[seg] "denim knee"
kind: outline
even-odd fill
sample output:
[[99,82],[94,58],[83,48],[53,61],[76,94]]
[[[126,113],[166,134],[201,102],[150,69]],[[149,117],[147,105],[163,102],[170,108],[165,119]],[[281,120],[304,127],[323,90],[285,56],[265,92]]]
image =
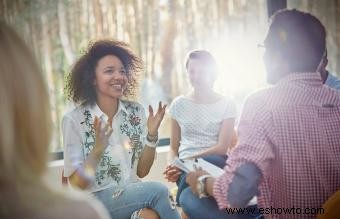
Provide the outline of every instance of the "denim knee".
[[159,214],[160,218],[170,219],[179,219],[180,217],[173,202],[171,200],[169,191],[167,187],[161,183],[157,182],[149,182],[148,185],[148,191],[149,191],[151,196],[152,196],[151,202],[151,206],[150,207],[154,209]]
[[198,198],[193,194],[190,187],[189,187],[185,189],[184,189],[181,194],[179,198],[179,201],[180,205],[184,211],[185,212],[190,214],[192,212],[196,211],[198,206],[197,203],[196,204]]
[[165,198],[168,199],[169,193],[169,191],[167,187],[161,183],[157,182],[148,182],[148,188],[147,188],[150,193],[154,193],[156,201],[159,199]]

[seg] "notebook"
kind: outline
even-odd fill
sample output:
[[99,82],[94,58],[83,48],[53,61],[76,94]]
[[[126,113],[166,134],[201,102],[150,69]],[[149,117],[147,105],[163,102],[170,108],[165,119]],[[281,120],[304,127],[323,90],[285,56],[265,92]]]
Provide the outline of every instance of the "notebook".
[[[195,159],[183,159],[175,158],[172,163],[174,165],[186,173],[191,172],[200,167],[203,170],[207,172],[212,176],[216,178],[220,176],[224,173],[224,170],[206,161],[201,158]],[[249,201],[248,206],[257,204],[257,197],[255,196]]]
[[224,170],[206,161],[201,158],[195,159],[183,159],[175,158],[173,161],[173,165],[174,165],[183,171],[187,173],[190,172],[195,171],[195,168],[201,168],[205,171],[207,172],[214,177],[217,177],[223,174]]

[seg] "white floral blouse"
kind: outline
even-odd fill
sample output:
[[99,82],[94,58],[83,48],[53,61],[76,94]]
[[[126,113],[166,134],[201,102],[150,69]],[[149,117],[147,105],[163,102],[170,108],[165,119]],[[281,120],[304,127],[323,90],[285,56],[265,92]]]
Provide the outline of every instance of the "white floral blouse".
[[[132,182],[139,181],[136,172],[138,161],[144,146],[147,133],[146,119],[145,112],[142,106],[135,102],[120,100],[117,112],[113,119],[112,123],[113,133],[109,140],[109,145],[104,152],[95,172],[95,182],[90,187],[90,192],[96,192],[114,186],[118,188],[122,188]],[[80,106],[65,115],[62,123],[64,147],[64,176],[69,177],[78,168],[82,165],[84,161],[94,147],[95,137],[93,123],[95,115],[102,120],[107,122],[108,118],[96,104],[92,106]]]

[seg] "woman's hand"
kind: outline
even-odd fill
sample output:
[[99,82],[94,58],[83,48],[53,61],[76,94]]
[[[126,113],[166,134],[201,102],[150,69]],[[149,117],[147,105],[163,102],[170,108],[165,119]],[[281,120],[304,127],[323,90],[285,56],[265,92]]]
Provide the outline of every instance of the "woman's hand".
[[155,115],[154,114],[153,108],[149,105],[149,116],[147,121],[148,133],[151,136],[157,136],[158,134],[158,129],[162,121],[165,114],[165,110],[167,105],[162,106],[162,102],[159,102],[158,110],[157,111]]
[[95,117],[93,127],[94,125],[95,137],[95,145],[93,149],[87,157],[82,167],[78,168],[69,178],[71,184],[76,186],[82,189],[86,189],[95,177],[95,171],[103,153],[106,148],[109,144],[109,138],[113,131],[109,124],[102,121],[97,117]]
[[97,150],[100,153],[104,152],[104,151],[109,144],[109,139],[113,131],[109,123],[106,123],[102,121],[96,116],[94,120],[95,139],[95,148],[93,149]]
[[165,171],[162,173],[164,174],[166,179],[170,182],[176,182],[178,179],[182,172],[181,170],[173,165],[171,165],[171,164],[167,166]]

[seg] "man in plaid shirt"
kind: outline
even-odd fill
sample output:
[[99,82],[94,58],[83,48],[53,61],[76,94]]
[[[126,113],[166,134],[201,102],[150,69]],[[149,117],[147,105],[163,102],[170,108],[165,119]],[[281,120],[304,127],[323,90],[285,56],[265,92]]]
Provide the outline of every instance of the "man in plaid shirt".
[[[330,88],[323,84],[320,74],[316,72],[325,51],[325,41],[326,35],[325,28],[317,18],[310,14],[294,10],[281,10],[273,16],[264,44],[265,49],[264,60],[267,71],[267,80],[273,87],[258,91],[249,96],[243,108],[238,129],[239,142],[227,161],[224,174],[218,178],[209,177],[204,171],[198,171],[188,174],[187,181],[192,190],[193,194],[206,194],[214,197],[220,210],[236,207],[240,208],[245,207],[253,196],[257,196],[259,209],[265,218],[315,218],[317,211],[328,198],[340,188],[340,92]],[[185,211],[219,211],[204,208],[205,204],[197,205],[195,209],[186,209],[187,206],[182,206]],[[203,198],[199,202],[204,203],[207,198]],[[199,185],[203,184],[203,190]]]

